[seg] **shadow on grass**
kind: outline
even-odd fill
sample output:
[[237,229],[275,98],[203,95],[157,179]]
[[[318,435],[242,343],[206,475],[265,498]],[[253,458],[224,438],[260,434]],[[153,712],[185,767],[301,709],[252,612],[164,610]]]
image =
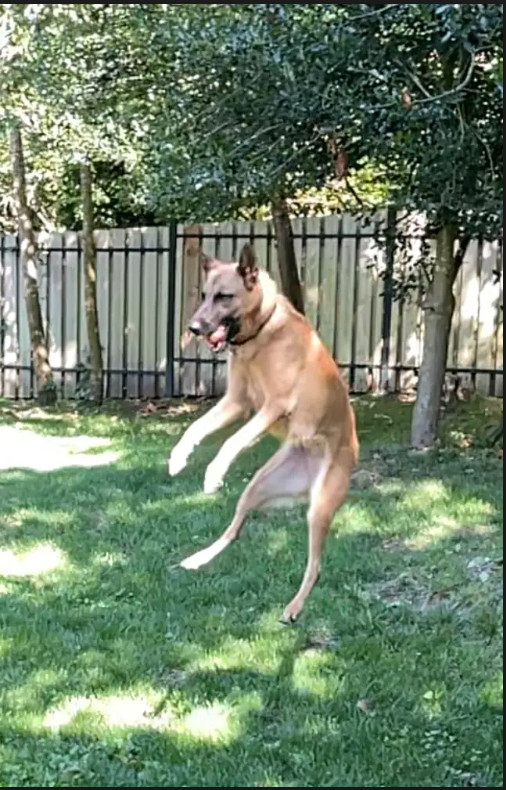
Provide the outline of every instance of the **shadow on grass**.
[[[0,479],[3,580],[0,587],[2,720],[0,727],[0,781],[8,786],[499,786],[502,769],[502,726],[498,680],[501,668],[499,589],[493,567],[502,517],[501,467],[487,455],[465,457],[451,452],[421,456],[384,451],[370,460],[383,477],[378,487],[352,492],[327,544],[321,581],[310,598],[299,627],[284,629],[276,619],[300,583],[306,556],[306,533],[303,510],[254,515],[246,525],[243,539],[197,574],[168,570],[173,563],[215,538],[229,521],[245,478],[265,455],[268,442],[254,449],[233,468],[224,494],[210,499],[198,493],[208,446],[180,479],[167,480],[157,438],[125,454],[116,466],[87,469],[67,468],[45,473],[11,470]],[[483,561],[473,576],[470,557]]]

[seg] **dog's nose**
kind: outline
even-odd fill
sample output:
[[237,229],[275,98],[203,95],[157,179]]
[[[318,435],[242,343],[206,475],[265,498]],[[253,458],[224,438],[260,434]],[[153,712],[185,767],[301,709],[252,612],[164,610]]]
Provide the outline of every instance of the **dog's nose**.
[[189,331],[196,336],[198,336],[202,334],[202,327],[200,323],[201,322],[195,321],[191,323],[189,327]]

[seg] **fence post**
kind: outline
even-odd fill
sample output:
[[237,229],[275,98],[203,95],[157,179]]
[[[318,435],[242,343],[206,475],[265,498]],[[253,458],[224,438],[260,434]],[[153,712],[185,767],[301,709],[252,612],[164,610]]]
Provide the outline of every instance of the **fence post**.
[[380,377],[380,392],[388,392],[390,349],[393,297],[393,276],[395,252],[396,240],[396,218],[397,214],[395,206],[389,206],[387,210],[386,249],[386,270],[384,278],[383,310],[382,321],[382,343]]
[[4,391],[5,361],[4,357],[5,337],[4,308],[4,303],[5,299],[4,294],[4,253],[5,241],[4,236],[0,231],[0,397],[4,397]]
[[170,398],[174,397],[174,366],[175,360],[174,356],[175,334],[175,310],[176,288],[177,246],[177,220],[171,220],[169,224],[168,282],[167,302],[167,329],[166,333],[167,347],[166,372],[165,383],[165,395]]

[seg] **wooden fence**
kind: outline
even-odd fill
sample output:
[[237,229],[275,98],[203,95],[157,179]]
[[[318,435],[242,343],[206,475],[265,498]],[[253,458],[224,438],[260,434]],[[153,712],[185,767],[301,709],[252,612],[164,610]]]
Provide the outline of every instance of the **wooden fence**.
[[[218,395],[225,387],[224,355],[217,357],[194,340],[182,351],[180,343],[188,318],[199,301],[202,277],[196,253],[198,248],[226,260],[235,260],[244,241],[253,241],[260,263],[278,280],[274,234],[269,222],[231,222],[187,227],[172,222],[168,227],[102,231],[96,232],[100,334],[103,347],[105,387],[108,398]],[[363,392],[383,384],[395,392],[414,387],[421,358],[423,323],[420,292],[407,299],[396,301],[373,263],[378,254],[373,225],[365,226],[348,215],[293,220],[294,239],[308,316],[345,373],[352,391]],[[503,368],[502,327],[502,243],[471,242],[455,287],[456,305],[448,358],[448,370],[456,372],[478,391],[502,397]],[[80,235],[71,232],[43,238],[39,270],[41,305],[50,341],[50,359],[61,396],[72,397],[81,394],[86,377],[87,347]],[[35,393],[27,321],[22,289],[19,248],[16,236],[0,236],[0,396],[25,399]],[[383,252],[383,266],[396,267],[395,253]]]

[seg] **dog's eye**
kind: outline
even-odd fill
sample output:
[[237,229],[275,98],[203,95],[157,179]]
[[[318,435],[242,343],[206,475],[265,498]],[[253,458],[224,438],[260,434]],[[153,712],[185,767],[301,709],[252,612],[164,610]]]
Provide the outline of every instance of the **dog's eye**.
[[216,301],[228,301],[232,299],[234,295],[219,292],[214,297]]
[[201,292],[201,300],[204,301],[206,297],[206,293],[204,292],[205,291]]

